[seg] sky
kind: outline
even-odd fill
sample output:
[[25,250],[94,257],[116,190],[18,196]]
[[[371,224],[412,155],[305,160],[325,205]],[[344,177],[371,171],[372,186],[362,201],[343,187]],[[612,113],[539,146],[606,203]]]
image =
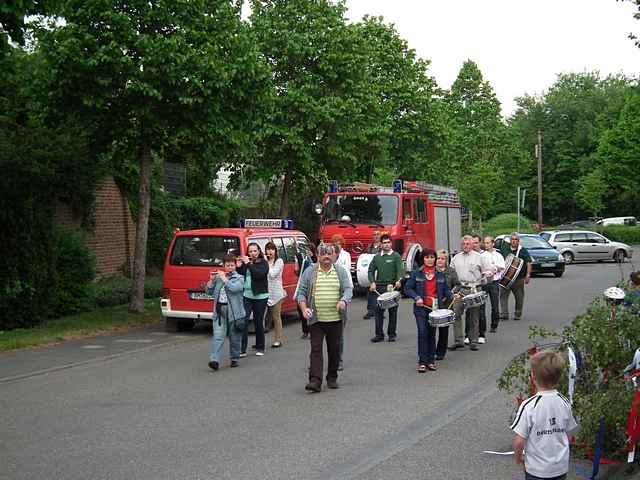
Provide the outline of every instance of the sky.
[[364,15],[383,16],[386,22],[394,24],[401,37],[405,39],[421,58],[432,61],[429,71],[441,88],[449,88],[455,79],[464,61],[471,59],[478,65],[485,79],[489,81],[501,103],[503,116],[508,116],[516,110],[515,96],[541,94],[554,84],[559,73],[597,71],[603,76],[620,73],[635,77],[640,76],[640,50],[628,36],[629,32],[640,32],[640,21],[633,19],[634,5],[613,0],[346,0],[348,20],[359,21]]

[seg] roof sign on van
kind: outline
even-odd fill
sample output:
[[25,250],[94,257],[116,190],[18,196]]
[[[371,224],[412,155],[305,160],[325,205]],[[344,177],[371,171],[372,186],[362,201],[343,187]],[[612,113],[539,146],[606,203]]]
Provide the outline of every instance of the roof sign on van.
[[293,220],[289,219],[240,219],[240,228],[272,228],[289,229],[293,229]]

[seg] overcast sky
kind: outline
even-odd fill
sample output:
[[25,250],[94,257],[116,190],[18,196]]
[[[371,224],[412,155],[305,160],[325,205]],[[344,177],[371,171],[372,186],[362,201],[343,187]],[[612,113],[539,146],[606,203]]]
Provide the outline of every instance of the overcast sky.
[[640,51],[628,37],[629,32],[640,30],[640,21],[633,19],[634,8],[631,4],[606,0],[347,0],[349,20],[358,21],[364,15],[383,16],[386,22],[395,24],[397,30],[420,57],[431,61],[430,73],[441,87],[449,88],[456,77],[464,61],[470,59],[477,63],[485,79],[491,83],[501,103],[504,116],[510,115],[516,107],[514,98],[525,93],[540,94],[554,83],[558,73],[597,70],[604,76],[610,73],[622,73],[636,77],[640,74]]

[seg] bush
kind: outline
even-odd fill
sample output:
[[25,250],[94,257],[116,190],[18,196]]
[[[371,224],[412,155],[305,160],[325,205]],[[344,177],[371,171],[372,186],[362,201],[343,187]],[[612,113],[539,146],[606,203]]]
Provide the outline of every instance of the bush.
[[[592,447],[598,431],[600,418],[604,416],[606,430],[604,448],[606,456],[623,459],[626,454],[625,427],[633,393],[628,382],[622,373],[633,358],[635,350],[640,344],[640,324],[637,320],[640,312],[640,303],[635,296],[634,305],[618,309],[615,321],[610,321],[611,309],[602,298],[596,299],[584,314],[575,318],[570,326],[566,327],[561,335],[538,327],[530,327],[530,339],[557,337],[555,342],[545,347],[565,352],[568,344],[582,356],[583,368],[579,371],[575,386],[573,410],[581,425],[576,444]],[[530,372],[528,361],[528,351],[516,357],[507,367],[498,381],[498,388],[521,398],[528,396]],[[568,384],[566,374],[558,388],[566,393]]]
[[95,257],[87,245],[81,233],[68,231],[63,229],[56,229],[55,237],[56,241],[56,264],[57,278],[56,301],[54,311],[55,316],[63,316],[81,312],[90,309],[92,304],[89,286],[95,277],[96,271]]
[[622,242],[631,245],[640,245],[640,226],[631,227],[629,226],[609,226],[607,227],[598,227],[596,231],[613,241]]
[[152,202],[149,225],[149,233],[147,249],[147,265],[151,268],[162,269],[167,249],[173,236],[174,229],[186,230],[203,228],[234,227],[238,226],[245,204],[221,198],[193,197],[178,198],[161,192],[155,192]]
[[[93,307],[106,307],[128,304],[131,285],[131,279],[120,275],[98,281],[89,286]],[[161,294],[162,282],[162,277],[147,276],[145,279],[145,289],[144,294],[145,298],[159,298]]]
[[[518,220],[517,214],[505,213],[496,216],[486,221],[483,226],[483,234],[488,235],[495,236],[503,234],[508,234],[517,230]],[[520,218],[520,233],[534,233],[531,227],[532,221],[521,215]]]

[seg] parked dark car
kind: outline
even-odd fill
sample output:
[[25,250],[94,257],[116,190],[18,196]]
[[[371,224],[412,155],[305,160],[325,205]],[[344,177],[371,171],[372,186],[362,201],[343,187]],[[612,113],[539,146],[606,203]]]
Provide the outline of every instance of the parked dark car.
[[[557,277],[561,277],[565,269],[565,261],[558,251],[544,239],[538,235],[532,234],[520,234],[520,242],[523,247],[527,249],[533,260],[532,267],[532,274],[552,273]],[[499,249],[503,241],[509,241],[509,235],[499,235],[495,241],[495,248]]]

